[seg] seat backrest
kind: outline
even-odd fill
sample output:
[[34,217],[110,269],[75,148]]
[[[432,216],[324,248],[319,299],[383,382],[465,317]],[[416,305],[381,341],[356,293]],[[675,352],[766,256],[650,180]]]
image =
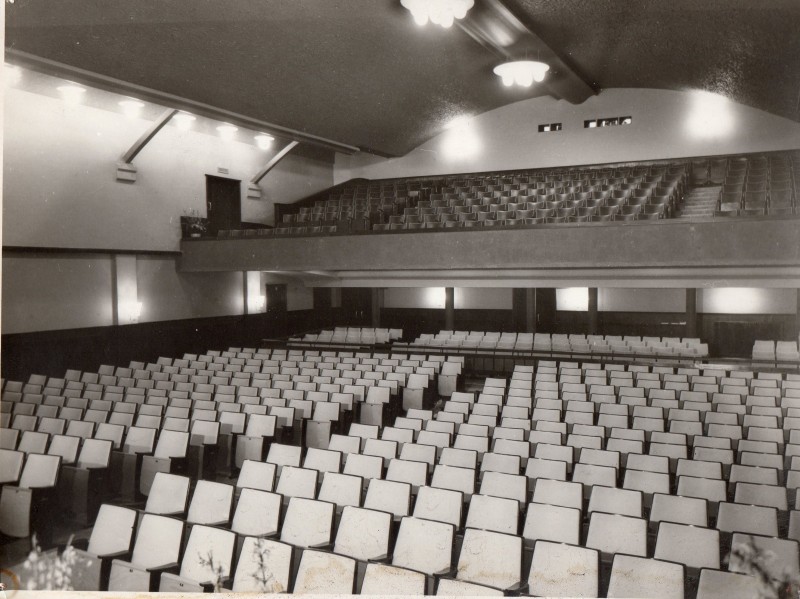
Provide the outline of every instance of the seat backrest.
[[272,491],[274,487],[274,483],[276,470],[276,465],[274,464],[252,460],[244,460],[237,479],[236,488],[251,488],[266,491]]
[[246,436],[257,437],[270,437],[274,436],[277,422],[277,416],[271,415],[251,414],[248,420],[246,430]]
[[521,581],[522,559],[522,540],[519,536],[477,529],[467,528],[465,532],[457,568],[457,579],[468,582],[482,584],[503,590],[513,587]]
[[132,426],[128,429],[123,446],[124,453],[141,453],[148,454],[152,452],[154,447],[156,433],[155,429]]
[[289,466],[300,467],[301,461],[302,447],[275,443],[271,443],[266,462],[281,466]]
[[313,499],[316,495],[316,491],[319,473],[315,470],[292,466],[287,465],[282,468],[276,490],[276,492],[286,497],[302,497]]
[[391,481],[374,478],[369,481],[369,485],[366,496],[364,500],[364,507],[370,509],[381,510],[388,512],[397,518],[409,515],[412,488],[409,483],[403,482]]
[[191,479],[189,477],[172,474],[165,472],[156,472],[144,511],[152,514],[181,514],[185,511]]
[[450,570],[452,563],[452,544],[454,536],[454,525],[411,517],[405,517],[401,522],[393,553],[392,564],[425,573],[429,575]]
[[350,595],[354,593],[356,563],[354,559],[334,554],[306,549],[303,552],[292,592],[296,594],[327,594]]
[[513,500],[483,495],[473,495],[471,499],[465,527],[510,534],[517,534],[519,515],[519,503]]
[[[180,577],[199,583],[215,583],[218,576],[227,577],[230,573],[236,537],[233,532],[202,525],[194,525],[191,529],[181,565]],[[212,569],[212,556],[214,569]]]
[[289,590],[292,555],[292,546],[273,540],[249,536],[244,539],[239,556],[232,588],[233,592],[252,592],[285,593]]
[[111,459],[111,450],[113,445],[110,441],[103,439],[84,439],[80,454],[78,457],[78,468],[107,468],[108,464]]
[[289,502],[281,532],[281,540],[297,547],[311,547],[330,544],[333,526],[334,504],[322,501],[298,497],[292,497]]
[[318,495],[319,500],[336,504],[337,508],[341,509],[345,506],[352,506],[359,507],[361,504],[361,500],[363,484],[363,479],[358,476],[349,475],[332,472],[327,472],[324,476]]
[[480,494],[517,500],[520,504],[524,504],[526,500],[527,488],[527,480],[525,476],[494,472],[484,472],[479,490]]
[[615,555],[613,562],[607,596],[612,597],[662,597],[666,599],[684,599],[684,567],[678,564],[628,555]]
[[599,556],[597,551],[570,545],[541,541],[536,543],[528,578],[529,592],[535,596],[584,597],[599,597]]
[[377,478],[382,478],[383,462],[383,458],[376,456],[368,456],[360,454],[349,454],[346,459],[345,466],[342,473],[360,476],[366,479]]
[[87,549],[89,553],[100,556],[128,551],[131,545],[137,515],[135,510],[110,504],[102,504],[93,526]]
[[632,517],[594,512],[591,516],[586,546],[598,550],[602,553],[609,554],[623,553],[633,555],[646,556],[647,550],[647,528],[646,521]]
[[303,463],[303,467],[323,472],[340,472],[342,464],[342,453],[338,451],[334,451],[310,447],[307,450],[305,458]]
[[463,493],[456,491],[425,486],[419,488],[414,507],[413,517],[437,521],[451,524],[455,526],[460,526],[463,506]]
[[[390,513],[351,506],[346,506],[343,511],[337,532],[333,552],[364,561],[381,559],[389,553],[389,540],[392,522],[392,517]],[[369,530],[369,534],[364,533]]]
[[180,552],[184,527],[184,523],[180,520],[159,515],[146,513],[142,517],[138,530],[131,560],[133,564],[147,569],[170,564],[179,563]]
[[62,457],[57,455],[29,454],[26,459],[24,467],[18,483],[20,488],[47,488],[55,486],[58,478]]
[[49,441],[49,435],[46,433],[30,431],[24,431],[18,445],[17,449],[27,454],[45,453],[46,448]]
[[212,524],[227,523],[230,518],[234,487],[231,485],[204,480],[199,480],[195,487],[189,507],[186,522],[194,524]]
[[73,464],[77,456],[81,439],[77,437],[62,435],[53,435],[48,450],[48,455],[56,455],[62,457],[62,464]]
[[468,497],[474,493],[475,489],[475,471],[471,469],[442,465],[438,465],[434,470],[431,485],[438,488],[453,490],[462,492]]
[[277,494],[249,488],[244,488],[239,496],[230,529],[237,534],[260,536],[275,534],[279,529],[279,519],[282,500],[281,496]]
[[188,449],[189,439],[189,433],[170,430],[162,430],[159,436],[157,444],[155,449],[154,456],[158,458],[185,458]]
[[24,452],[7,449],[0,449],[0,484],[14,483],[19,480],[23,467],[25,456]]

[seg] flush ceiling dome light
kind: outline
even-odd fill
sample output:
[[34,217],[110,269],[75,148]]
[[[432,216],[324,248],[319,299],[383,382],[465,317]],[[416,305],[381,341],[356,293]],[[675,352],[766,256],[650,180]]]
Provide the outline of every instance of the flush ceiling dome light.
[[123,112],[127,118],[131,118],[132,119],[138,117],[140,113],[142,108],[144,107],[144,103],[132,99],[127,100],[123,100],[118,103],[122,108]]
[[504,63],[497,66],[492,71],[501,78],[504,85],[509,87],[515,84],[522,87],[530,87],[534,82],[540,82],[544,80],[545,76],[550,67],[546,64],[541,62],[524,60],[526,61],[516,61]]
[[232,141],[234,138],[238,128],[230,124],[224,124],[217,127],[216,128],[219,133],[221,138],[225,141]]
[[57,89],[62,95],[65,102],[69,105],[76,105],[80,103],[84,93],[86,92],[86,89],[78,85],[72,83],[68,83],[64,85],[58,86]]
[[411,12],[416,23],[420,26],[426,25],[429,21],[444,28],[450,28],[456,19],[463,19],[469,10],[474,4],[474,0],[401,0],[401,4]]
[[173,120],[178,128],[183,131],[187,131],[191,128],[192,124],[196,119],[196,117],[190,114],[183,112],[179,112],[173,116]]
[[254,138],[258,147],[263,150],[266,150],[270,148],[274,139],[273,137],[264,133],[260,133],[254,136]]

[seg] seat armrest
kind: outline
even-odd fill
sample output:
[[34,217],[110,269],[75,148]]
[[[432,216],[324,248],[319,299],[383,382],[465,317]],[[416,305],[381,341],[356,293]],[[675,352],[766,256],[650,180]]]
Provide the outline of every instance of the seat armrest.
[[180,564],[177,562],[162,565],[151,568],[145,569],[152,574],[158,572],[162,573],[170,571],[177,574],[179,572]]
[[309,546],[308,548],[313,550],[332,551],[333,547],[333,543],[331,542],[328,542],[317,545]]
[[98,559],[104,560],[105,559],[119,559],[125,556],[131,556],[131,550],[122,550],[122,551],[100,555],[97,555]]

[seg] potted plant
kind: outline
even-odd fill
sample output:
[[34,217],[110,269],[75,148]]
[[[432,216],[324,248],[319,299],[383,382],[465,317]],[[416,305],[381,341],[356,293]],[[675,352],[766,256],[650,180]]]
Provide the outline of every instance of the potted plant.
[[203,236],[207,231],[207,219],[201,216],[197,209],[185,209],[181,219],[182,235],[185,237],[197,238]]

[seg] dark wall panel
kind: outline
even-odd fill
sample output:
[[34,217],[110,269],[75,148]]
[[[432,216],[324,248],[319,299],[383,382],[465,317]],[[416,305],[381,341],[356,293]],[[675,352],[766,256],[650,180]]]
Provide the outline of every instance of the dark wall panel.
[[121,326],[74,329],[7,335],[2,335],[2,374],[4,378],[17,380],[36,373],[59,377],[68,369],[95,371],[101,364],[126,365],[131,361],[154,361],[160,356],[176,357],[186,353],[200,353],[212,349],[226,349],[231,346],[244,346],[257,347],[263,338],[280,337],[318,328],[317,315],[312,311],[289,312],[285,325],[278,326],[265,314],[168,321]]

